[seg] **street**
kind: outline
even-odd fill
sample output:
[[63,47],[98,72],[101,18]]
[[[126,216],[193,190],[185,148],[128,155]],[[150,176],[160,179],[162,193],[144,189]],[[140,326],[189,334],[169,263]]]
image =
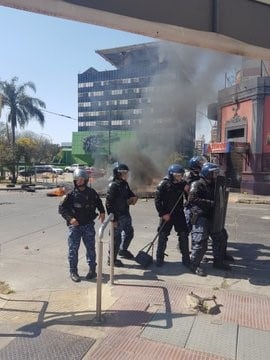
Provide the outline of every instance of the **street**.
[[[67,258],[67,228],[64,221],[58,213],[59,197],[48,197],[45,190],[39,190],[33,193],[12,191],[0,193],[0,224],[1,228],[0,281],[6,281],[15,292],[74,288],[78,286],[95,287],[95,282],[82,281],[79,285],[72,283],[69,277]],[[270,282],[269,276],[270,264],[270,242],[269,238],[270,226],[269,205],[229,203],[226,222],[226,227],[229,234],[229,253],[235,257],[236,261],[231,272],[226,272],[213,269],[210,262],[203,265],[209,275],[205,278],[201,278],[190,273],[181,265],[179,252],[177,248],[177,238],[173,230],[168,242],[166,263],[164,267],[158,268],[154,265],[144,271],[135,261],[123,260],[126,266],[121,269],[115,269],[115,277],[117,281],[122,281],[143,279],[178,280],[184,284],[205,284],[215,287],[228,287],[232,289],[267,294]],[[154,238],[158,222],[156,211],[154,207],[153,199],[140,199],[135,207],[131,208],[135,233],[135,237],[129,249],[135,254],[146,244]],[[103,279],[106,283],[109,278],[109,268],[106,264],[109,235],[106,229],[104,239]],[[79,273],[84,277],[88,269],[85,259],[85,252],[82,244],[80,251]],[[100,225],[96,223],[97,231]],[[208,255],[211,259],[211,250]]]

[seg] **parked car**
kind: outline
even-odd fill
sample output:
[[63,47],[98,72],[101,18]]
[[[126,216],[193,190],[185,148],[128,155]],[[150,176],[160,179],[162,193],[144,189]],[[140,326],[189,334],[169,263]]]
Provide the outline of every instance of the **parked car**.
[[35,173],[35,171],[33,167],[30,168],[21,170],[19,170],[18,175],[26,177],[33,176]]
[[40,174],[48,172],[48,173],[52,173],[53,171],[53,167],[50,165],[36,165],[34,166],[33,166],[23,170],[21,170],[17,173],[21,176],[23,176],[27,177],[32,176],[36,174]]
[[52,172],[55,174],[62,175],[63,173],[63,169],[61,168],[56,167],[52,167]]
[[105,174],[106,173],[104,169],[101,169],[93,167],[87,167],[86,170],[89,176],[89,177],[96,178],[103,177]]
[[86,166],[83,164],[72,164],[72,165],[65,167],[64,171],[67,172],[72,172],[77,168],[83,168]]

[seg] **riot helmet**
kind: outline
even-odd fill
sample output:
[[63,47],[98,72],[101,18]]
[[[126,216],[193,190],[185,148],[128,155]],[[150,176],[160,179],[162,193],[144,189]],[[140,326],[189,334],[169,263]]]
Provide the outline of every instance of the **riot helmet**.
[[218,174],[219,170],[219,166],[213,163],[207,162],[204,164],[203,165],[201,171],[201,173],[200,173],[202,177],[208,180],[212,180],[213,179],[215,174]]
[[173,180],[175,176],[175,175],[179,175],[179,174],[183,175],[185,171],[184,170],[183,166],[179,164],[173,164],[169,166],[168,171],[167,173],[170,180]]
[[120,163],[119,165],[119,163],[114,167],[113,172],[113,177],[114,179],[118,178],[123,174],[127,173],[129,170],[128,166],[126,164]]
[[84,180],[84,185],[86,185],[87,184],[89,180],[89,176],[86,170],[81,168],[76,168],[73,173],[73,181],[75,186],[77,186],[76,181],[77,180],[80,178],[83,178]]
[[200,156],[193,156],[189,161],[189,169],[194,171],[198,171],[198,173],[201,169],[203,165],[206,161],[204,157]]

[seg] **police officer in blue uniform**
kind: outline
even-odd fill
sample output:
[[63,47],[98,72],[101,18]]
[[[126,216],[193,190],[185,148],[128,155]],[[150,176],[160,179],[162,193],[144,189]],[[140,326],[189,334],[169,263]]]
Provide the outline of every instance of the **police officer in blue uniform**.
[[[113,170],[113,179],[108,188],[106,198],[105,206],[108,214],[113,213],[114,215],[114,266],[119,267],[123,267],[124,265],[121,260],[117,259],[117,255],[123,258],[130,259],[130,260],[134,258],[133,254],[128,249],[129,246],[134,236],[134,229],[132,225],[132,220],[129,209],[130,205],[135,205],[138,199],[138,198],[131,190],[128,183],[129,169],[126,164],[117,163]],[[110,264],[110,255],[108,259],[108,264]]]
[[96,262],[95,239],[95,232],[94,221],[97,216],[96,210],[98,210],[100,222],[103,222],[105,218],[105,209],[99,196],[96,191],[88,186],[89,177],[85,169],[78,168],[73,171],[74,188],[71,192],[64,196],[59,206],[59,212],[66,221],[69,230],[68,235],[68,243],[69,251],[68,256],[70,271],[70,276],[73,282],[80,282],[81,279],[78,273],[78,254],[81,238],[86,248],[86,260],[89,266],[89,270],[86,276],[87,281],[96,277]]
[[[191,183],[200,179],[200,175],[201,169],[203,165],[206,161],[206,159],[201,156],[193,156],[189,161],[189,168],[187,172],[185,174],[184,179],[187,183],[188,187],[188,189],[190,189]],[[191,221],[191,215],[190,204],[189,206],[186,202],[184,209],[184,211],[188,228],[188,232],[190,233],[192,228]]]
[[155,196],[155,206],[160,218],[158,242],[156,256],[156,265],[159,267],[164,264],[164,257],[168,239],[173,226],[178,236],[179,248],[182,255],[182,262],[185,267],[190,265],[188,237],[188,231],[183,208],[183,198],[186,188],[187,183],[183,180],[184,168],[179,164],[172,164],[168,169],[167,176],[158,184]]
[[191,263],[190,267],[191,271],[200,276],[206,276],[206,272],[199,266],[207,250],[208,241],[209,235],[212,239],[213,253],[214,258],[213,265],[216,268],[224,270],[231,270],[230,266],[224,263],[221,251],[221,243],[224,239],[223,233],[214,233],[211,231],[215,201],[215,180],[220,168],[215,164],[208,162],[202,166],[199,180],[192,182],[189,193],[188,200],[188,204],[191,209],[191,218],[192,228],[191,232],[192,244]]
[[200,156],[193,156],[189,161],[189,170],[187,175],[186,173],[185,179],[188,185],[190,185],[192,182],[200,179],[200,175],[201,169],[206,160],[204,157]]

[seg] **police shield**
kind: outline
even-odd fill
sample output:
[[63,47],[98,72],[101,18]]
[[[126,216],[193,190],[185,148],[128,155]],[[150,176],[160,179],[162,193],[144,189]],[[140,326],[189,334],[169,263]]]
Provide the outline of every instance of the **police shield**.
[[223,176],[217,176],[215,188],[215,195],[214,199],[215,203],[214,206],[214,213],[211,232],[212,231],[213,233],[220,232],[224,228],[226,215],[228,200],[229,195],[229,191],[227,187],[226,186],[226,178]]

